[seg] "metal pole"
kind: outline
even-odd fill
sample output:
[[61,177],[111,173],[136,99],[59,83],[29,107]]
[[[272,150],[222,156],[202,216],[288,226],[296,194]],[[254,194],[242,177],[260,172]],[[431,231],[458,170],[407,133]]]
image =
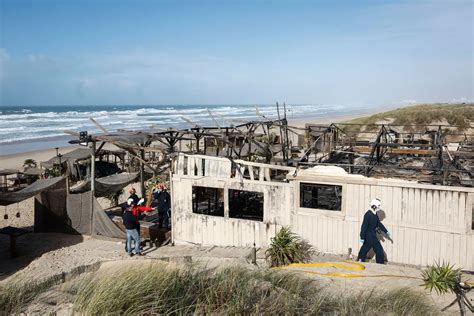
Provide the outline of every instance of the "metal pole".
[[95,162],[96,142],[92,140],[91,151],[91,163],[90,167],[91,171],[90,177],[91,181],[90,187],[91,185],[91,236],[95,235],[94,234],[94,202],[95,196],[94,198],[95,190]]

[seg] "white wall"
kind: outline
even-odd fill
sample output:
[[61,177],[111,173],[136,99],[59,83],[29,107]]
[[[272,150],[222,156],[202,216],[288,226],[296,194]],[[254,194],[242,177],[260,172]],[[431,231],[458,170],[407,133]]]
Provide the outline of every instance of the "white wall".
[[[318,250],[329,253],[346,254],[349,247],[356,256],[361,245],[358,243],[361,221],[371,199],[376,197],[380,198],[387,217],[383,223],[391,231],[394,241],[393,245],[387,241],[383,244],[388,256],[389,261],[406,264],[425,265],[444,260],[469,270],[474,270],[474,233],[471,227],[474,190],[470,188],[426,185],[401,180],[367,178],[360,176],[303,174],[292,177],[292,168],[237,161],[242,170],[249,167],[260,169],[260,176],[252,180],[245,180],[238,174],[231,179],[231,163],[229,159],[203,156],[190,156],[181,154],[175,162],[172,181],[173,225],[173,241],[178,244],[191,243],[203,245],[234,246],[252,246],[254,242],[259,247],[266,247],[277,230],[282,226],[289,226]],[[299,207],[299,190],[300,182],[307,182],[343,185],[341,211],[318,210]],[[229,218],[227,190],[231,188],[264,193],[264,222]],[[192,185],[220,188],[224,189],[225,217],[192,214]],[[263,175],[268,174],[268,168],[276,169],[281,168],[290,171],[289,183],[275,182]],[[201,166],[204,160],[205,172],[194,175],[194,166]]]

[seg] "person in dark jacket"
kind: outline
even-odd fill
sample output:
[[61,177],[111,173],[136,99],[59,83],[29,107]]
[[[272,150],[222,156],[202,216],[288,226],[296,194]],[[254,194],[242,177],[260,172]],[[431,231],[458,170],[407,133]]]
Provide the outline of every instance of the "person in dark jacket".
[[136,195],[136,191],[134,187],[131,187],[129,190],[130,195],[127,200],[129,199],[133,199],[134,205],[138,205],[139,200],[140,200],[137,194]]
[[159,220],[158,222],[159,228],[169,228],[169,222],[171,202],[170,194],[168,193],[164,184],[160,183],[157,187],[154,193],[154,197],[158,210]]
[[[129,256],[138,255],[143,255],[140,251],[140,238],[139,231],[140,227],[139,220],[143,218],[144,214],[138,215],[133,214],[133,209],[135,206],[134,202],[131,197],[127,202],[128,206],[125,210],[122,216],[124,226],[126,230],[127,236],[126,249]],[[131,248],[131,244],[133,238],[135,243],[134,252],[132,252]]]
[[377,228],[378,228],[389,236],[390,236],[389,232],[384,225],[380,222],[379,218],[376,213],[377,211],[381,209],[381,202],[379,199],[375,199],[370,202],[369,209],[365,214],[361,228],[360,237],[362,245],[358,255],[358,260],[365,262],[368,253],[371,248],[374,250],[376,258],[376,262],[380,264],[384,264],[384,251],[380,241],[377,236]]

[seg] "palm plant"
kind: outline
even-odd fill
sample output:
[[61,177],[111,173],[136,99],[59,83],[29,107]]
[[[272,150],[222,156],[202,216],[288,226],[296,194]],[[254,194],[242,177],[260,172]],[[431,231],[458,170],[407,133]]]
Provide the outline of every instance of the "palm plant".
[[434,291],[439,295],[450,293],[454,293],[456,295],[456,299],[449,305],[442,310],[443,311],[455,304],[458,303],[460,309],[461,315],[465,315],[466,311],[465,309],[466,305],[471,311],[474,311],[473,307],[467,298],[465,294],[471,290],[471,288],[467,282],[463,282],[462,277],[461,269],[455,269],[454,266],[444,262],[441,264],[438,262],[430,266],[422,272],[422,278],[424,282],[425,289],[430,290],[430,292]]
[[36,168],[37,166],[37,162],[33,159],[26,159],[23,164],[23,167],[26,168]]
[[311,246],[297,235],[291,231],[289,227],[282,227],[275,237],[271,238],[271,243],[265,254],[266,254],[266,259],[271,267],[287,265],[293,263],[301,263],[308,262],[313,252],[314,252]]

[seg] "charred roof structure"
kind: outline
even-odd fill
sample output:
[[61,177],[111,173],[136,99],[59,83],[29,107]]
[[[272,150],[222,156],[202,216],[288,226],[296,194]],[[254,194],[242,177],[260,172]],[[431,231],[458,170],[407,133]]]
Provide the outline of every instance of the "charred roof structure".
[[362,174],[367,176],[401,178],[426,183],[473,187],[472,169],[474,154],[474,149],[473,135],[458,132],[456,126],[446,125],[433,125],[399,126],[380,124],[365,126],[358,124],[339,123],[328,126],[307,125],[308,142],[313,144],[307,156],[300,160],[300,164],[321,165],[334,165],[342,167],[350,173]]
[[[202,126],[193,122],[188,118],[181,118],[192,127],[186,129],[162,128],[155,126],[140,130],[121,130],[111,133],[92,119],[103,133],[94,135],[85,133],[74,143],[89,142],[101,142],[99,149],[107,142],[115,145],[128,152],[131,162],[143,170],[157,175],[168,167],[170,158],[180,152],[238,159],[269,164],[298,167],[302,169],[317,165],[327,165],[338,166],[353,174],[361,174],[371,177],[383,177],[398,178],[426,183],[470,187],[474,185],[472,171],[474,152],[474,135],[466,133],[460,126],[442,124],[436,125],[412,125],[372,124],[368,125],[344,123],[325,125],[308,124],[304,127],[289,126],[284,105],[282,116],[277,103],[277,119],[270,119],[257,111],[258,120],[235,122],[216,118],[216,115],[207,110],[215,126]],[[78,132],[65,132],[80,136]],[[227,125],[219,124],[219,120]]]

